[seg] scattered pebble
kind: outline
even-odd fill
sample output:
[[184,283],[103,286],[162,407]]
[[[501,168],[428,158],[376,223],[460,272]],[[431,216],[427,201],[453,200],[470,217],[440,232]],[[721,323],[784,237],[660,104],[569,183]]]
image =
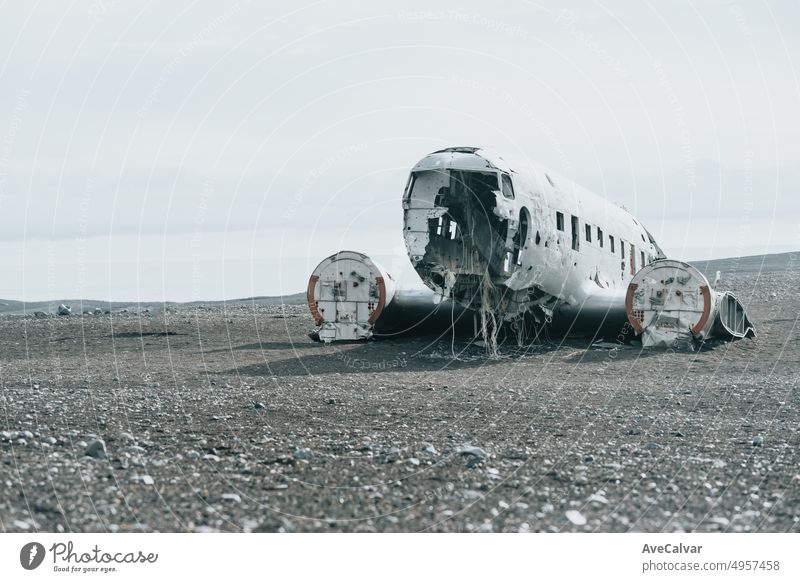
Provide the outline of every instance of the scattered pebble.
[[488,458],[487,452],[481,448],[469,445],[463,445],[454,451],[467,459],[467,467],[471,468],[478,465]]
[[566,518],[573,524],[577,526],[582,526],[586,524],[587,520],[579,511],[575,510],[568,510],[565,514]]
[[311,450],[307,448],[296,448],[293,453],[293,457],[298,460],[309,460],[313,458],[313,454]]

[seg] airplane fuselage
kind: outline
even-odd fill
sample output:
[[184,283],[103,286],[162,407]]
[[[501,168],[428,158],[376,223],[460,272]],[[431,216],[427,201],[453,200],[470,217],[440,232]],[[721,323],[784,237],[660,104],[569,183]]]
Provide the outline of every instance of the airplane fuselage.
[[427,155],[412,170],[403,199],[405,240],[410,259],[425,284],[443,297],[451,297],[467,307],[491,310],[507,321],[527,312],[546,319],[560,312],[599,311],[624,304],[624,294],[634,273],[643,266],[664,255],[645,228],[630,213],[577,184],[529,162],[510,162],[489,151],[476,148],[451,148]]

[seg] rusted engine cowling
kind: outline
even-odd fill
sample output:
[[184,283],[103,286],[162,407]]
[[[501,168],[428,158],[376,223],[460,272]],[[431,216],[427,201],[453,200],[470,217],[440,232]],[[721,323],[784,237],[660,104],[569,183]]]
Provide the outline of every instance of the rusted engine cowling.
[[717,337],[721,339],[735,339],[754,336],[755,332],[741,304],[731,293],[714,291],[705,276],[695,267],[681,261],[662,259],[645,266],[635,274],[628,288],[626,299],[626,309],[629,323],[641,338],[644,347],[664,346],[669,347]]
[[319,340],[327,343],[333,341],[366,339],[372,336],[374,324],[394,297],[396,285],[394,279],[366,255],[352,251],[341,251],[324,259],[316,268],[310,277],[307,289],[307,299],[309,308],[317,326],[315,332]]

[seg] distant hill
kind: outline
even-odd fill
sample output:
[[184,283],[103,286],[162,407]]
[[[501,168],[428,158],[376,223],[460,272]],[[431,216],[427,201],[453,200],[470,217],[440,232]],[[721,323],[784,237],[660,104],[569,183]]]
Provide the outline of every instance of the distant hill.
[[790,269],[795,270],[800,269],[800,250],[786,253],[759,255],[711,260],[702,262],[694,261],[690,262],[713,281],[716,271],[729,275],[738,273],[745,274],[764,272],[782,272]]
[[[60,303],[71,306],[75,314],[96,309],[118,311],[124,309],[132,310],[149,309],[153,311],[171,307],[187,307],[205,305],[209,306],[230,305],[255,305],[259,306],[282,305],[304,305],[306,301],[306,294],[302,292],[283,296],[263,296],[216,301],[172,302],[113,302],[94,300],[68,300],[27,302],[0,299],[0,314],[19,314],[36,312],[55,313]],[[781,272],[790,269],[800,269],[800,251],[786,253],[759,255],[703,261],[695,261],[691,262],[712,281],[718,269],[724,275],[766,272]]]
[[38,312],[56,313],[58,306],[62,303],[71,307],[74,314],[96,310],[94,309],[117,311],[124,309],[135,311],[146,309],[153,311],[164,309],[170,307],[188,307],[204,305],[213,306],[224,305],[255,305],[259,306],[276,305],[302,305],[306,303],[306,293],[296,293],[291,295],[279,296],[266,296],[217,301],[169,302],[113,302],[97,300],[68,300],[24,302],[13,300],[0,300],[0,314],[15,315]]

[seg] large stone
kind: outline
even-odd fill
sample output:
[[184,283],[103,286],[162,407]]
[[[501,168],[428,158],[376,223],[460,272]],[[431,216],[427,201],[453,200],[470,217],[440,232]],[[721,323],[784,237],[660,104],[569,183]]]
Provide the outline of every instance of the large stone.
[[582,526],[586,524],[587,520],[579,511],[575,510],[568,510],[565,514],[566,518],[573,524],[577,526]]
[[104,441],[101,439],[95,439],[88,442],[83,453],[87,456],[95,458],[106,458],[106,449]]

